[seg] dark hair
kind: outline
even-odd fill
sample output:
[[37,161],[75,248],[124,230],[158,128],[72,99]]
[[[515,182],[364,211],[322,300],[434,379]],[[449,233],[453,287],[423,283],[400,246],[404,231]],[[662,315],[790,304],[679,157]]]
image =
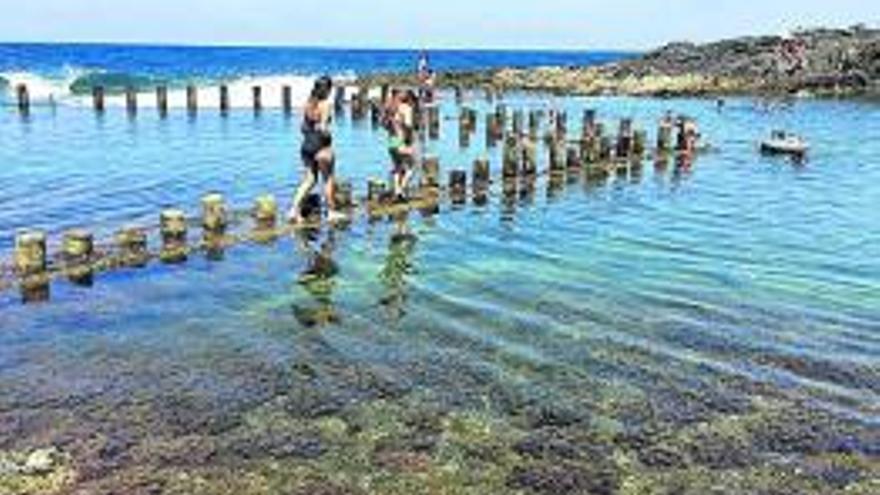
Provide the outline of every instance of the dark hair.
[[311,92],[311,98],[318,100],[324,100],[329,98],[333,85],[332,79],[328,76],[325,75],[316,80],[314,84],[313,88]]

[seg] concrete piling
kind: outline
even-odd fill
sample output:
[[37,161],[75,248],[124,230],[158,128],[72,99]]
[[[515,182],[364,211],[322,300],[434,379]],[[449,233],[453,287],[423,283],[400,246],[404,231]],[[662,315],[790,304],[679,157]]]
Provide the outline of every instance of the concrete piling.
[[94,244],[92,233],[79,229],[75,229],[69,231],[64,234],[62,252],[66,271],[69,278],[73,283],[81,285],[91,285],[92,282],[93,270],[91,265],[93,256]]
[[20,84],[16,86],[17,104],[18,108],[21,113],[28,113],[30,109],[30,99],[28,87],[24,84]]
[[163,86],[156,87],[156,95],[157,109],[161,117],[162,116],[166,116],[168,112],[168,94],[167,87]]
[[283,85],[281,93],[281,100],[282,111],[286,114],[291,114],[293,105],[292,98],[292,90],[291,86],[287,85]]
[[225,85],[221,85],[219,88],[219,108],[220,112],[224,114],[228,112],[230,107],[229,98],[229,88]]
[[223,196],[218,193],[209,193],[202,197],[201,201],[202,211],[202,226],[206,231],[215,232],[224,232],[228,224],[228,210]]
[[187,225],[185,213],[178,209],[166,209],[161,212],[160,217],[160,228],[162,240],[162,250],[159,257],[166,263],[176,263],[184,261],[187,256],[186,242],[187,232]]
[[439,186],[439,158],[436,156],[429,156],[424,159],[422,166],[422,174],[421,183],[422,187],[434,188]]
[[129,115],[133,115],[137,113],[138,104],[137,99],[137,90],[133,87],[128,87],[125,91],[126,109]]
[[105,91],[103,86],[95,86],[92,91],[93,103],[93,107],[95,111],[101,113],[105,111]]
[[146,233],[142,229],[131,227],[127,227],[118,231],[115,236],[116,246],[119,254],[118,261],[122,266],[137,267],[141,267],[145,266],[149,258]]
[[198,110],[198,91],[195,85],[189,85],[186,89],[186,103],[187,109],[189,113],[196,113]]
[[262,86],[253,86],[252,89],[253,108],[255,112],[261,112],[263,108],[262,97]]

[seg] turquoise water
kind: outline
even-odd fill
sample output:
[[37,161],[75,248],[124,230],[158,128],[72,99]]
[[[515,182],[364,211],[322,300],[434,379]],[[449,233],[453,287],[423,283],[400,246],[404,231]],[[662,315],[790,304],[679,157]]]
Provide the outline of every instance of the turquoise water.
[[[100,274],[91,289],[55,281],[49,303],[22,305],[16,291],[0,292],[0,452],[19,453],[54,445],[59,453],[49,475],[0,477],[0,485],[30,493],[478,493],[776,493],[871,493],[880,477],[880,214],[880,107],[861,102],[805,101],[770,107],[749,99],[731,99],[720,113],[712,102],[698,99],[558,98],[513,93],[504,99],[509,108],[566,108],[574,134],[583,108],[595,108],[609,125],[628,115],[650,131],[668,108],[694,116],[711,148],[688,169],[645,162],[641,172],[597,182],[578,175],[553,185],[544,177],[508,196],[494,183],[487,205],[441,203],[439,212],[370,222],[360,216],[347,228],[318,230],[265,245],[237,244],[216,260],[194,254],[187,263]],[[164,120],[147,110],[130,120],[121,110],[98,116],[83,108],[60,106],[21,117],[11,108],[0,114],[0,258],[9,259],[15,229],[27,226],[49,230],[54,244],[66,228],[87,226],[105,240],[122,224],[155,225],[160,208],[174,204],[195,214],[201,194],[216,189],[242,209],[260,193],[273,192],[286,203],[297,178],[298,116],[235,110],[226,119],[207,109],[192,119],[177,111]],[[385,175],[384,134],[345,117],[336,124],[338,170],[363,196],[368,177]],[[446,95],[442,139],[426,146],[441,158],[442,176],[485,153],[482,100],[470,101],[482,114],[471,148],[459,150],[455,106]],[[775,128],[790,128],[809,138],[813,149],[805,165],[757,155],[756,142]],[[497,176],[500,150],[488,150]]]

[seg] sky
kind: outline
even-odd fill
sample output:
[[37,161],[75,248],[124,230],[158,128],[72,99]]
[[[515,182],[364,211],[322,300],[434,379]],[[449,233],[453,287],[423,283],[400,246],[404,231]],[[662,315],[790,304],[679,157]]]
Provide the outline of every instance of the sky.
[[177,44],[272,45],[383,48],[527,48],[566,49],[646,49],[676,40],[705,41],[747,34],[780,34],[797,27],[823,26],[844,27],[859,23],[880,28],[880,0],[769,0],[761,2],[717,0],[530,0],[418,0],[407,2],[395,0],[1,0],[9,3],[0,17],[0,41],[45,42],[131,42]]

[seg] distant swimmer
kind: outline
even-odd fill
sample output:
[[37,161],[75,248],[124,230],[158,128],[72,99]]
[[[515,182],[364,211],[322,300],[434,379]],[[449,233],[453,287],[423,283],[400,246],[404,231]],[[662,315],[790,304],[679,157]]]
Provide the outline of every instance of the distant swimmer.
[[303,219],[303,207],[306,197],[317,183],[319,174],[324,180],[324,194],[329,220],[335,220],[340,214],[336,211],[334,198],[336,185],[334,176],[335,157],[332,145],[332,135],[330,130],[331,118],[331,106],[330,97],[333,86],[332,80],[325,76],[316,81],[305,106],[301,130],[303,137],[301,148],[301,157],[304,167],[303,176],[295,195],[288,217],[292,223],[301,223]]

